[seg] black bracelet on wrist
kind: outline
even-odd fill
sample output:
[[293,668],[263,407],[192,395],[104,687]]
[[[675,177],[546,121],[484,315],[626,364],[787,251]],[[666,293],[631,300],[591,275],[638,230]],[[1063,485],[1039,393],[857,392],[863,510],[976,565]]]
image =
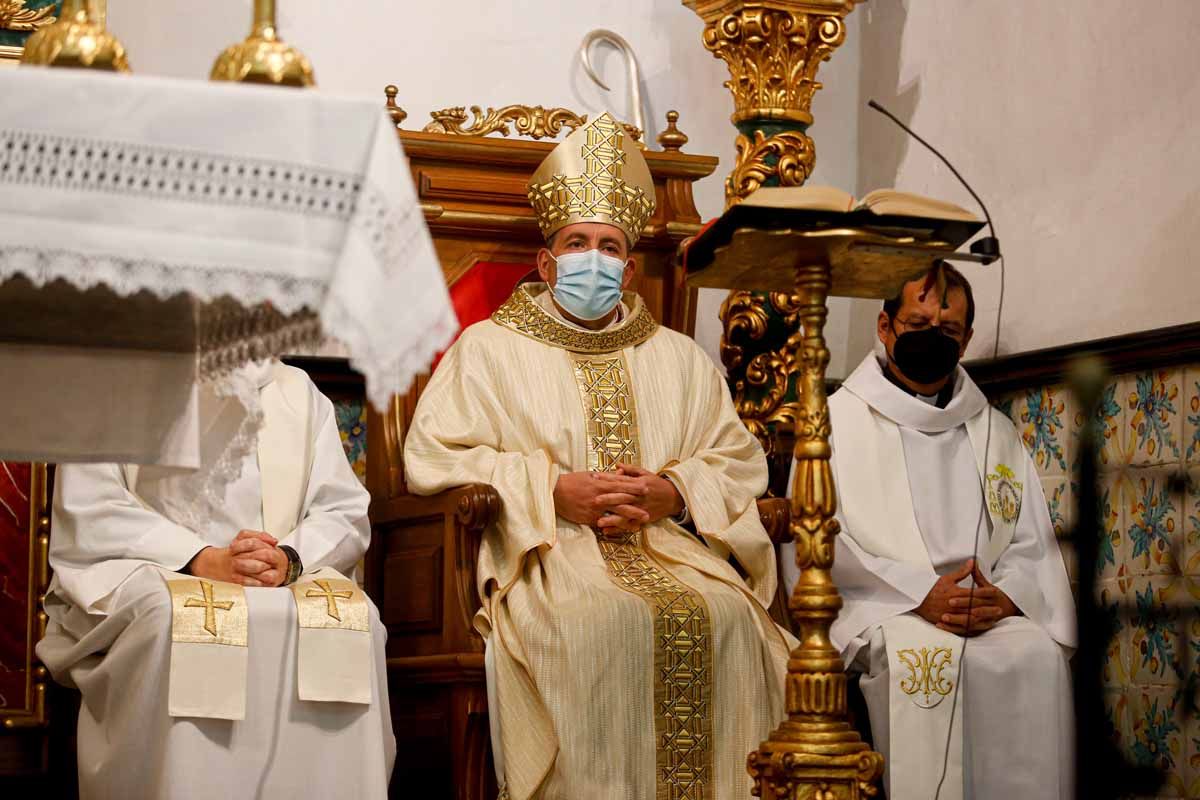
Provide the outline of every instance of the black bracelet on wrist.
[[278,548],[287,556],[288,562],[288,567],[286,576],[283,585],[289,585],[295,582],[303,572],[303,566],[298,553],[294,548],[286,545],[279,545]]

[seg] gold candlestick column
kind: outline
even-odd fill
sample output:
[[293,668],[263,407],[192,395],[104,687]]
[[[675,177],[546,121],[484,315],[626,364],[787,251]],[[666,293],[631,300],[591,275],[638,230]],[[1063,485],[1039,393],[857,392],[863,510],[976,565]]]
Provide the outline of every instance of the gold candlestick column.
[[[830,425],[824,380],[830,355],[823,336],[831,277],[828,263],[798,266],[794,292],[732,292],[723,307],[722,357],[728,367],[739,415],[772,456],[777,453],[777,427],[795,427],[791,530],[801,577],[788,604],[801,641],[789,659],[786,693],[787,720],[747,759],[755,796],[770,800],[851,800],[874,796],[883,768],[883,757],[870,750],[847,721],[846,678],[843,661],[828,635],[842,603],[831,576],[834,552],[836,497],[830,464]],[[815,148],[806,131],[812,120],[811,99],[818,88],[817,69],[845,39],[844,19],[858,0],[683,0],[705,20],[704,46],[728,63],[735,110],[731,120],[738,129],[736,162],[725,189],[729,206],[763,185],[802,185],[815,166]],[[777,468],[791,466],[787,457],[772,459]]]
[[823,336],[831,278],[827,263],[798,267],[794,299],[801,329],[790,338],[786,347],[797,356],[799,402],[795,414],[795,476],[793,481],[790,526],[801,576],[788,603],[801,643],[790,655],[786,685],[787,718],[748,759],[748,769],[754,782],[753,795],[769,800],[800,798],[823,800],[852,800],[875,796],[883,768],[883,756],[870,750],[847,720],[847,682],[842,658],[830,639],[830,628],[843,604],[831,576],[838,523],[835,519],[836,495],[830,463],[830,420],[825,390],[825,376],[830,354]]
[[21,59],[21,64],[60,67],[85,68],[122,72],[130,72],[125,50],[121,42],[105,28],[106,5],[94,10],[88,0],[64,0],[61,16],[53,23],[36,29],[25,43]]
[[314,72],[308,59],[297,49],[288,45],[278,37],[275,0],[255,0],[252,28],[248,38],[229,47],[217,57],[210,74],[210,79],[217,81],[236,81],[300,87],[315,86]]

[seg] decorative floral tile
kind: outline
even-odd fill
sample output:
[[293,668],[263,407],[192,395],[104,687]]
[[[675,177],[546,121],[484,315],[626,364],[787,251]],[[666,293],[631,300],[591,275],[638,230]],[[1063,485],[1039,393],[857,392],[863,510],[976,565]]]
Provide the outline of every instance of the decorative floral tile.
[[1129,443],[1130,463],[1137,465],[1156,465],[1178,463],[1182,456],[1181,448],[1183,413],[1182,374],[1180,370],[1155,370],[1126,376],[1121,380],[1122,400],[1125,406],[1125,429]]
[[1188,758],[1185,773],[1187,777],[1187,792],[1185,796],[1191,798],[1200,797],[1200,715],[1194,715],[1187,721],[1185,732]]
[[1105,688],[1103,699],[1107,720],[1108,732],[1110,739],[1122,752],[1129,753],[1132,748],[1132,735],[1129,711],[1128,690],[1119,688]]
[[357,477],[365,484],[366,478],[366,440],[367,410],[365,401],[339,400],[334,404],[336,422],[346,455]]
[[[1124,476],[1117,474],[1107,474],[1101,478],[1098,490],[1099,513],[1102,535],[1100,539],[1097,560],[1098,579],[1103,580],[1119,578],[1129,574],[1126,552],[1125,535],[1125,498],[1127,481]],[[1078,484],[1072,484],[1073,493],[1078,493]]]
[[1184,531],[1184,561],[1183,570],[1187,575],[1200,576],[1200,467],[1190,469],[1187,478],[1187,485],[1182,495],[1183,507],[1182,512]]
[[[1120,398],[1121,394],[1119,382],[1115,378],[1104,388],[1096,412],[1096,419],[1102,439],[1100,443],[1099,457],[1101,469],[1118,467],[1127,463],[1128,454],[1126,445],[1128,437],[1124,436],[1125,418],[1125,408]],[[1078,470],[1078,462],[1081,454],[1078,445],[1078,438],[1085,422],[1083,410],[1077,408],[1072,412],[1071,457],[1074,468]]]
[[1182,509],[1183,495],[1173,487],[1174,469],[1136,469],[1130,472],[1125,494],[1125,533],[1127,552],[1127,563],[1134,574],[1157,573],[1178,574],[1181,570],[1183,526]]
[[1069,537],[1074,523],[1074,510],[1070,490],[1070,481],[1064,476],[1042,478],[1042,485],[1048,508],[1049,515],[1057,538],[1061,539]]
[[1098,586],[1098,601],[1108,623],[1110,638],[1105,657],[1102,673],[1102,682],[1107,687],[1124,687],[1130,685],[1130,627],[1122,622],[1130,617],[1121,611],[1124,605],[1133,601],[1132,595],[1128,595],[1117,581],[1103,581]]
[[999,410],[1017,425],[1019,412],[1015,407],[1016,402],[1019,398],[1024,396],[1024,392],[1018,392],[1014,393],[1010,393],[1000,396],[992,405]]
[[1031,388],[1015,401],[1012,411],[1015,425],[1041,476],[1065,475],[1067,471],[1070,434],[1070,424],[1074,414],[1074,404],[1064,386]]
[[1186,370],[1184,378],[1183,429],[1183,443],[1184,457],[1189,464],[1200,465],[1200,365],[1193,365]]
[[1158,791],[1159,797],[1181,797],[1186,795],[1184,772],[1187,756],[1187,744],[1184,733],[1183,698],[1178,690],[1167,688],[1131,689],[1128,696],[1128,708],[1131,735],[1127,752],[1133,762],[1141,766],[1153,767],[1166,773],[1167,781]]
[[1131,605],[1129,617],[1130,677],[1133,684],[1141,686],[1167,686],[1182,687],[1186,680],[1189,655],[1186,620],[1176,607],[1188,597],[1185,579],[1178,577],[1156,576],[1135,579],[1126,595],[1127,608]]

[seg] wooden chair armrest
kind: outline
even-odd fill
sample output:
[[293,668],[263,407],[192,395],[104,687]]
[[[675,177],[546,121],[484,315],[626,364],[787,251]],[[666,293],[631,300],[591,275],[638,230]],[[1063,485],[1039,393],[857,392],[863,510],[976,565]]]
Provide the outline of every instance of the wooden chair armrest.
[[475,483],[448,490],[444,494],[457,497],[455,512],[456,520],[465,532],[479,537],[487,527],[497,521],[501,508],[501,497],[492,485]]
[[784,498],[767,497],[757,499],[760,519],[772,543],[777,545],[792,541],[790,529],[790,505],[788,500]]

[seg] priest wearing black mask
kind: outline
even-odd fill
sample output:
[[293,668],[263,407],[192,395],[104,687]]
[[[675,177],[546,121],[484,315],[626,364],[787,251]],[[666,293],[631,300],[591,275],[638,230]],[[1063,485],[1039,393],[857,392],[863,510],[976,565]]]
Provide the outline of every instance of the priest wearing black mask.
[[[971,339],[975,301],[965,276],[941,262],[928,275],[905,284],[900,295],[886,302],[876,322],[880,349],[868,356],[829,400],[833,470],[838,497],[836,553],[833,575],[845,604],[830,633],[850,669],[861,672],[876,749],[885,754],[889,797],[993,800],[1017,796],[1066,799],[1073,796],[1073,724],[1068,658],[1076,640],[1072,597],[1038,475],[1011,421],[993,408],[958,363]],[[791,558],[784,559],[786,577],[792,586],[799,579]]]

